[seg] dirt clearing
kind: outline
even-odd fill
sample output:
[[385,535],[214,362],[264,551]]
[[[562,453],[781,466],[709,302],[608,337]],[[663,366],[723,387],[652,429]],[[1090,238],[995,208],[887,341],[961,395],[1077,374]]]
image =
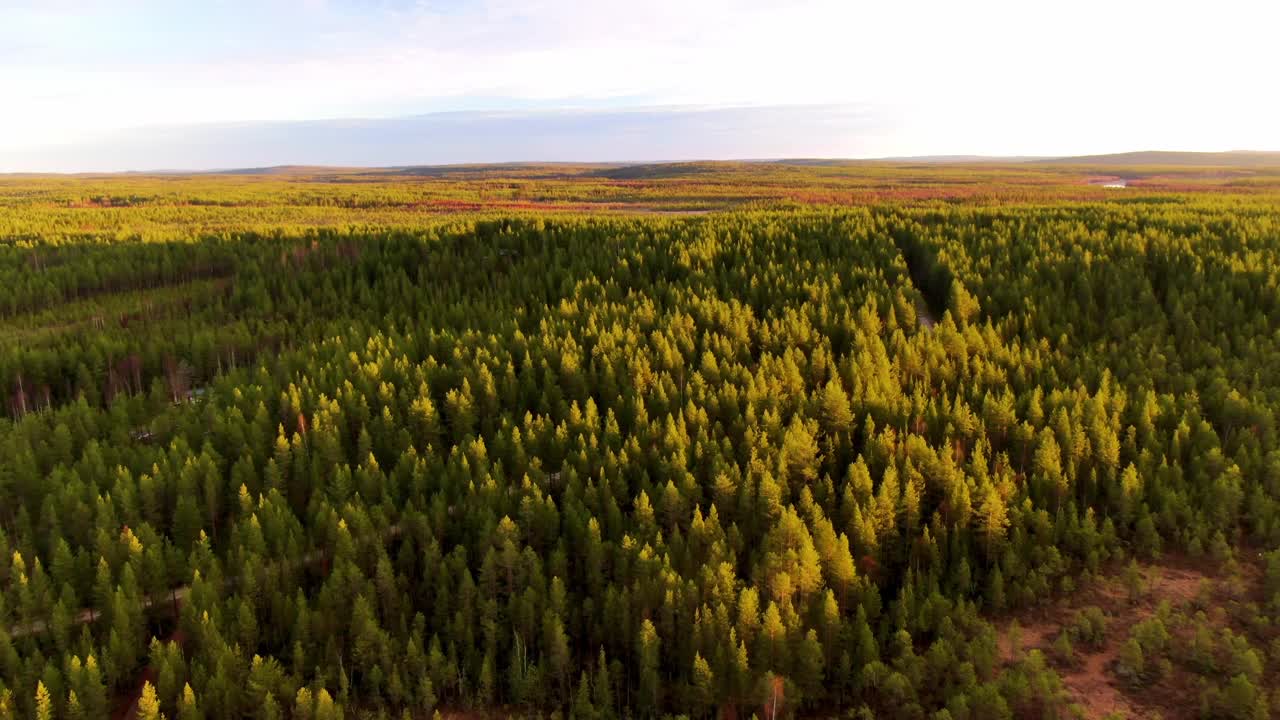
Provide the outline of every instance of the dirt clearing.
[[[1039,650],[1052,661],[1072,702],[1078,704],[1085,718],[1100,719],[1115,715],[1136,720],[1186,718],[1198,717],[1199,709],[1192,685],[1186,678],[1171,677],[1141,689],[1129,685],[1117,674],[1117,660],[1134,626],[1155,615],[1161,603],[1168,603],[1171,609],[1191,613],[1199,609],[1211,610],[1222,595],[1235,596],[1250,585],[1256,585],[1256,568],[1242,564],[1233,583],[1221,567],[1185,558],[1170,558],[1160,563],[1128,567],[1095,579],[1071,595],[1044,607],[1024,610],[998,624],[1000,631],[998,645],[1001,662],[1007,665],[1022,659],[1030,650]],[[1070,661],[1053,647],[1061,634],[1081,622],[1081,612],[1094,607],[1106,618],[1102,636],[1088,643],[1073,639]]]

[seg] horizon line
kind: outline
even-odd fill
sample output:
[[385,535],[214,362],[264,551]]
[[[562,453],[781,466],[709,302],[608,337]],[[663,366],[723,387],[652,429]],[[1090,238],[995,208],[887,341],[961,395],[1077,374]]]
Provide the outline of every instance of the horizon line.
[[[835,156],[710,158],[603,160],[527,160],[389,164],[362,164],[286,163],[219,167],[157,168],[93,171],[0,171],[0,177],[85,177],[127,175],[235,175],[291,170],[336,171],[397,171],[420,169],[498,169],[506,167],[591,167],[617,169],[633,167],[691,164],[714,165],[810,165],[821,163],[935,164],[939,165],[994,164],[1028,165],[1072,161],[1085,166],[1092,161],[1114,160],[1143,155],[1164,155],[1196,157],[1217,156],[1263,157],[1274,160],[1280,168],[1280,150],[1235,149],[1231,150],[1142,150],[1095,154],[1049,155],[991,155],[956,153],[859,157]],[[1178,167],[1178,162],[1147,162],[1138,165]]]

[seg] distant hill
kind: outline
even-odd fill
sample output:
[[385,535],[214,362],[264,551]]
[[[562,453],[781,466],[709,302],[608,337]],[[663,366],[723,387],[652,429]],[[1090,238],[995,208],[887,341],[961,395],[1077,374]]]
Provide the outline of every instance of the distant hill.
[[1056,158],[1037,161],[1046,164],[1065,165],[1116,166],[1249,167],[1280,167],[1280,152],[1246,151],[1208,152],[1142,151],[1124,153]]
[[[288,165],[240,168],[234,168],[206,171],[206,174],[229,175],[312,175],[323,173],[332,173],[352,171],[352,168],[328,166]],[[189,174],[183,171],[160,171],[146,174],[162,174],[166,173],[179,174]]]
[[972,155],[930,155],[926,156],[906,156],[878,158],[874,162],[891,163],[924,164],[997,164],[1034,162],[1052,159],[1047,156],[994,156]]
[[599,177],[618,180],[634,180],[671,178],[710,173],[741,167],[742,163],[727,161],[695,161],[687,162],[645,163],[603,169],[592,173]]
[[524,176],[551,177],[593,174],[623,167],[624,163],[606,163],[538,161],[534,162],[487,163],[467,164],[427,165],[381,168],[374,171],[366,171],[410,176],[447,178],[457,176],[471,176],[482,173],[509,173]]

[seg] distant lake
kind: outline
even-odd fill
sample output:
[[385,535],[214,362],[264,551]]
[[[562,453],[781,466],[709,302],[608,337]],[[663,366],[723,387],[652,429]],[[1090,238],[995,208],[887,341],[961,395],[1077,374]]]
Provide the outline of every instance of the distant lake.
[[1089,179],[1089,184],[1106,188],[1127,188],[1127,180],[1123,178],[1113,177],[1104,177]]

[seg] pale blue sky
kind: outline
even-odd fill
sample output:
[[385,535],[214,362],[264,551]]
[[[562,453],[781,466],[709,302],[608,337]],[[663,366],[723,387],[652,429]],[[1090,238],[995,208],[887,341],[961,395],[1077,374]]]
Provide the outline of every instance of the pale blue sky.
[[[445,162],[469,146],[478,160],[631,159],[770,155],[861,156],[928,154],[1069,154],[1152,148],[1187,149],[1280,148],[1280,103],[1274,90],[1274,28],[1280,25],[1278,4],[1256,0],[1091,0],[1028,2],[1024,0],[901,0],[893,3],[862,0],[368,0],[0,0],[0,81],[7,111],[0,113],[0,170],[63,170],[201,166],[211,155],[261,164],[342,157],[361,164]],[[440,120],[359,125],[378,136],[378,151],[361,162],[359,132],[316,135],[316,120],[382,120],[468,110],[475,125]],[[255,139],[268,136],[290,139],[267,148]]]

